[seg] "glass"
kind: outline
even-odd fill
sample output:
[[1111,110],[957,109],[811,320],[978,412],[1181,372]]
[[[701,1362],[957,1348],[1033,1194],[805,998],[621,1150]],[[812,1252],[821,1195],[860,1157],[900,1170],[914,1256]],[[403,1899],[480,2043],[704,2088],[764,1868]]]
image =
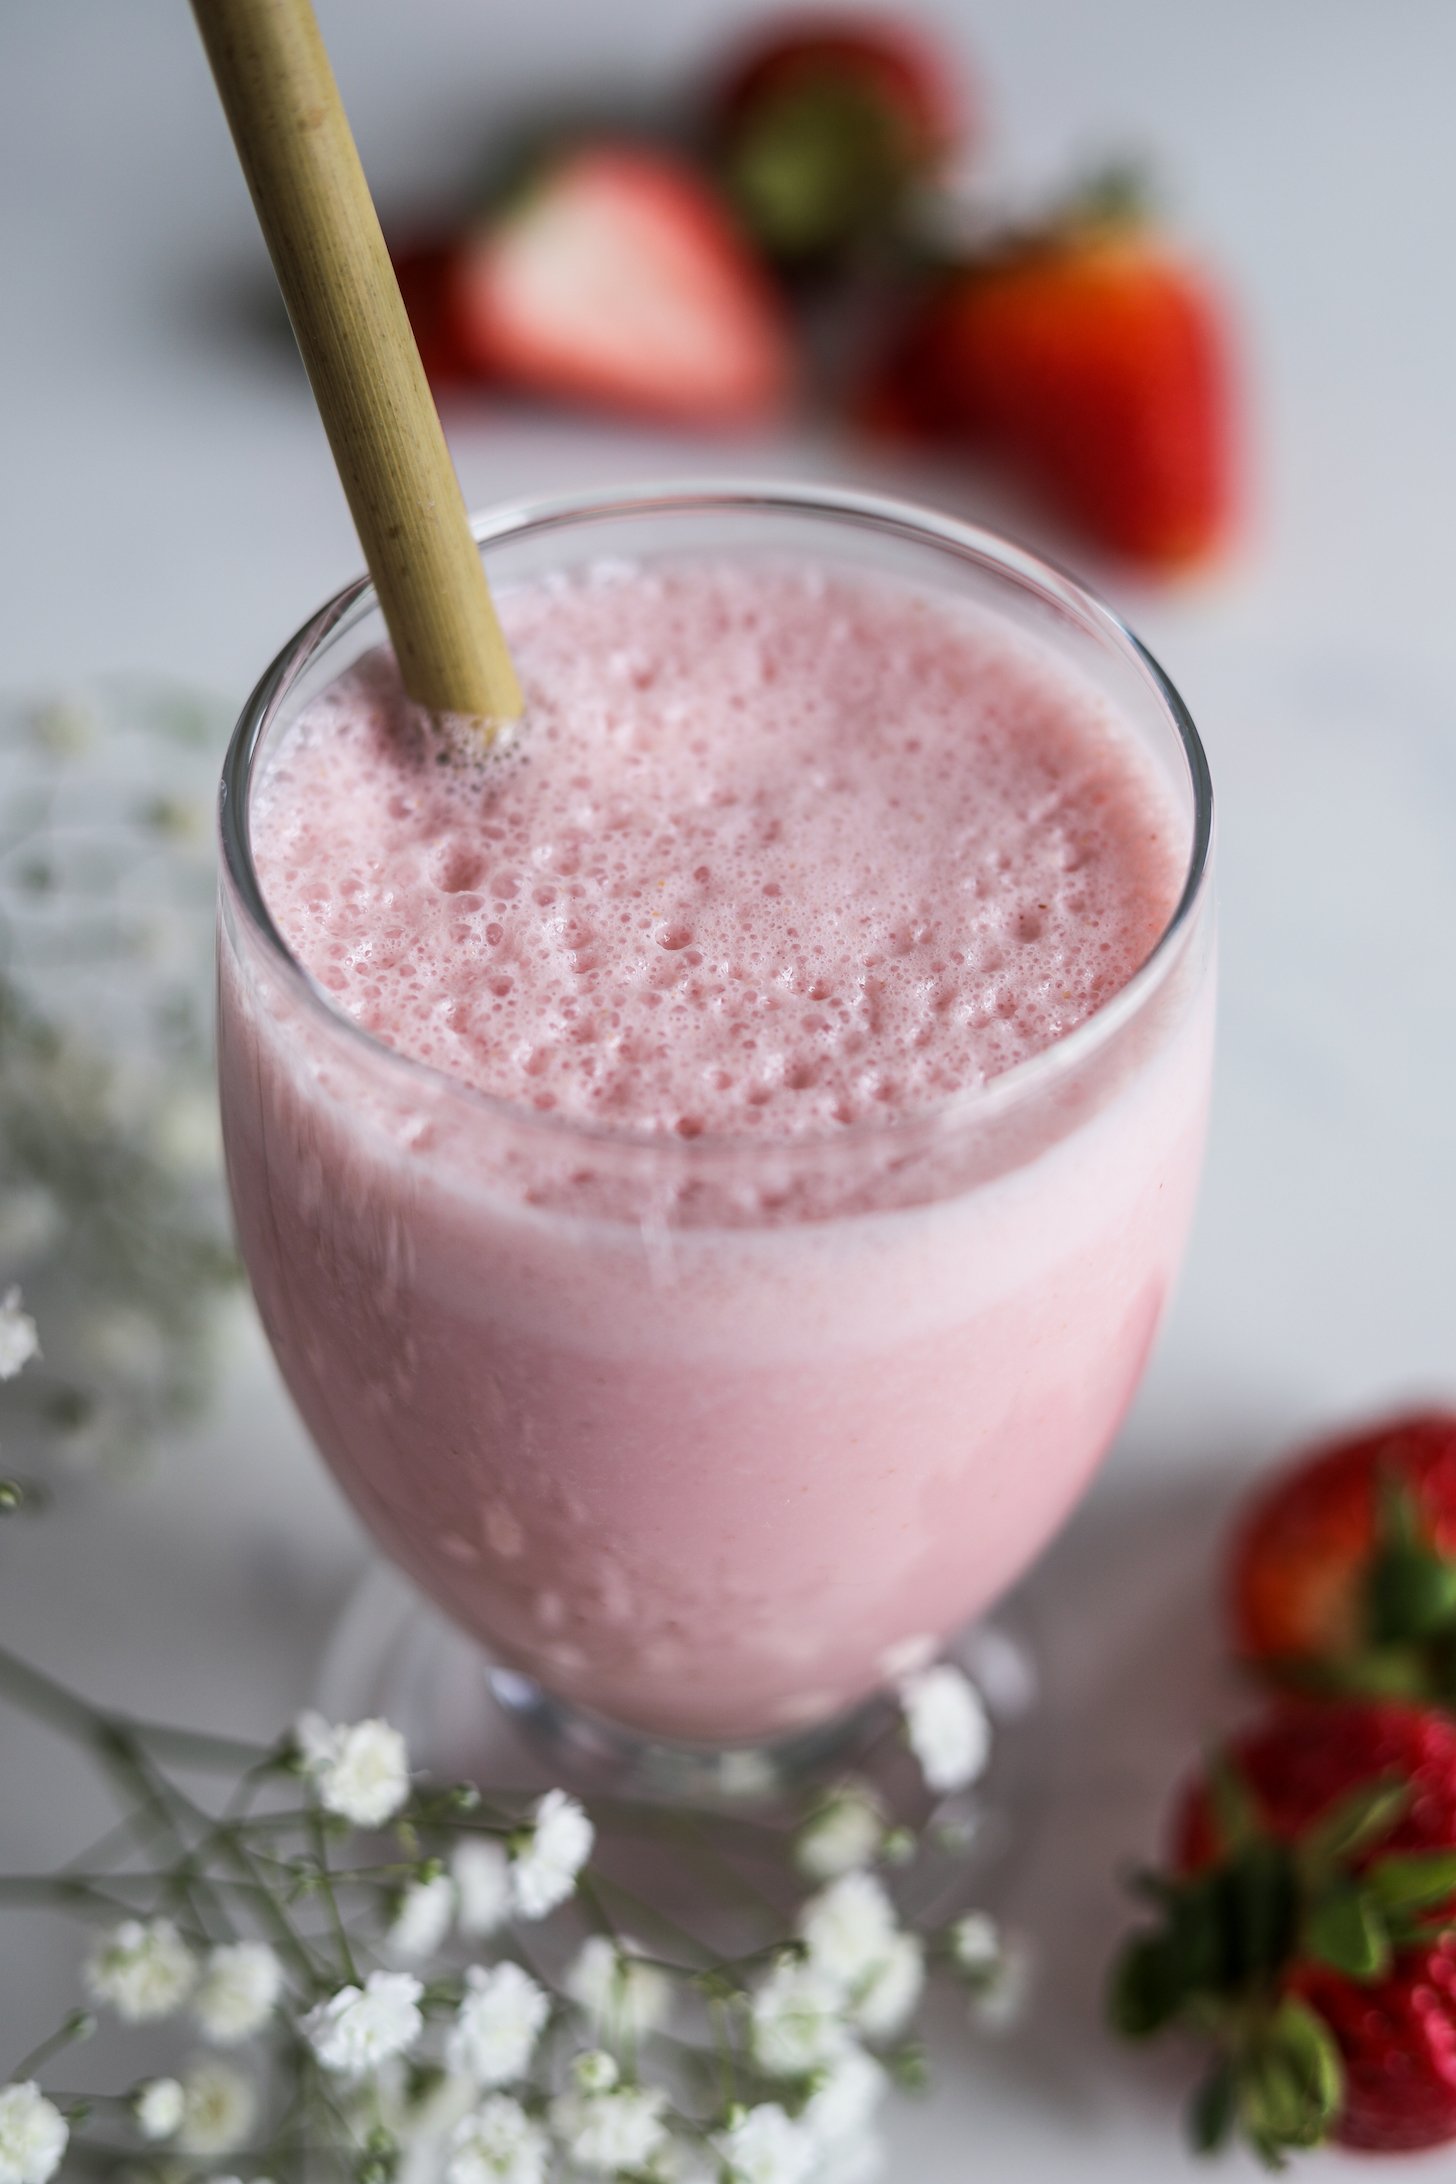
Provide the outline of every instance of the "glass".
[[909,1117],[785,1143],[611,1133],[487,1097],[385,1047],[336,1010],[291,955],[262,903],[249,846],[250,792],[269,751],[313,696],[384,634],[371,588],[359,583],[332,600],[280,654],[243,711],[222,781],[219,1066],[228,1171],[240,1244],[278,1364],[314,1439],[385,1552],[486,1647],[510,1703],[626,1737],[717,1749],[821,1738],[870,1694],[915,1668],[1002,1595],[1068,1513],[1114,1433],[1141,1375],[1184,1242],[1201,1154],[1211,1049],[1210,784],[1195,729],[1165,675],[1109,610],[1070,578],[1007,541],[920,509],[823,488],[703,487],[588,498],[485,516],[475,528],[495,588],[607,558],[784,557],[875,575],[969,604],[1032,636],[1108,699],[1166,776],[1186,838],[1186,887],[1155,952],[1128,985],[1080,1028],[998,1079]]

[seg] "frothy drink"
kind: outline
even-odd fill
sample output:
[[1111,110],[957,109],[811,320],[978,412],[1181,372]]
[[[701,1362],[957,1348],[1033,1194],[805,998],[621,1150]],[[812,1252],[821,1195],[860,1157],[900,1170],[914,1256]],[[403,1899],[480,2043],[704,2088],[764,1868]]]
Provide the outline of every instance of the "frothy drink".
[[222,1073],[234,1207],[262,1312],[292,1391],[346,1489],[387,1548],[462,1622],[556,1693],[647,1731],[703,1739],[759,1738],[818,1721],[931,1654],[940,1638],[1002,1591],[1059,1522],[1109,1438],[1140,1373],[1183,1237],[1200,1153],[1207,1017],[1193,969],[1083,1061],[1068,1037],[1116,999],[1167,927],[1188,863],[1188,824],[1165,777],[1104,696],[1030,641],[927,590],[776,561],[709,559],[596,567],[508,590],[500,605],[529,706],[514,747],[487,760],[445,742],[404,703],[388,654],[373,652],[315,698],[272,751],[253,796],[252,837],[260,892],[289,948],[359,1039],[236,951],[223,954]]

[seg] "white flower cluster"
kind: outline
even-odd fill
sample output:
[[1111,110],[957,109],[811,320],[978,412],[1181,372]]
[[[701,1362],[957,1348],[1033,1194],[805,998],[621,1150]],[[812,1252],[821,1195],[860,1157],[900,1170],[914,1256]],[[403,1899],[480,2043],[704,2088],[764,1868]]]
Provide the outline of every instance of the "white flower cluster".
[[258,2113],[258,2093],[253,2081],[220,2057],[203,2055],[188,2066],[181,2078],[165,2077],[142,2082],[134,2091],[130,2103],[132,2117],[141,2138],[150,2143],[172,2142],[180,2153],[208,2159],[236,2151],[250,2135]]
[[466,1974],[465,1992],[447,2041],[446,2058],[449,2069],[487,2089],[501,2088],[525,2074],[550,2011],[549,1996],[519,1964],[506,1959],[490,1967],[472,1966]]
[[[892,2040],[904,2030],[924,1989],[925,1955],[921,1940],[900,1926],[885,1886],[872,1873],[854,1869],[842,1872],[805,1905],[798,1922],[803,1954],[785,1955],[760,1985],[750,2002],[750,2046],[755,2061],[766,2076],[793,2082],[800,2095],[796,2114],[773,2102],[751,2111],[725,2135],[720,2150],[734,2184],[797,2184],[827,2154],[863,2134],[888,2087],[887,2073],[864,2044]],[[815,1818],[809,1823],[815,1856],[862,1856],[883,1837],[883,1821],[863,1798],[853,1823]]]
[[577,2168],[596,2175],[614,2176],[624,2171],[641,2174],[665,2146],[669,2133],[662,2113],[667,2105],[667,2094],[659,2088],[621,2083],[615,2061],[602,2051],[590,2051],[576,2059],[573,2087],[550,2103],[551,2130]]
[[198,1960],[170,1919],[125,1920],[102,1939],[84,1966],[83,1980],[91,2000],[113,2009],[125,2022],[137,2024],[168,2018],[189,2003],[202,2033],[217,2046],[233,2046],[259,2033],[270,2020],[282,1993],[283,1969],[271,1946],[253,1941],[219,1945]]
[[[674,2113],[668,2089],[637,2077],[639,2054],[694,1988],[623,1935],[594,1933],[578,1946],[551,1992],[516,1955],[493,1953],[442,1980],[425,1970],[453,1934],[484,1942],[514,1921],[541,1921],[573,1895],[596,1842],[591,1818],[563,1788],[547,1790],[515,1830],[472,1820],[438,1855],[433,1792],[414,1805],[406,1742],[385,1720],[335,1723],[307,1714],[295,1726],[291,1763],[312,1787],[305,1818],[315,1827],[319,1810],[371,1831],[395,1822],[410,1864],[353,1867],[350,1886],[372,1885],[383,1914],[369,1935],[379,1955],[353,1979],[290,2004],[284,1959],[260,1940],[194,1947],[169,1917],[126,1918],[100,1940],[84,1967],[89,1996],[135,2026],[186,2013],[213,2050],[134,2087],[127,2102],[132,2130],[164,2166],[236,2161],[255,2134],[260,2086],[222,2053],[292,2020],[318,2068],[331,2078],[340,2115],[370,2114],[373,2129],[398,2140],[400,2184],[528,2184],[630,2177],[637,2184],[800,2184],[863,2153],[890,2074],[876,2052],[903,2036],[926,1983],[927,1943],[903,1924],[875,1864],[890,1866],[915,1843],[866,1784],[844,1780],[821,1797],[792,1840],[795,1866],[819,1886],[802,1906],[795,1934],[745,1995],[731,1972],[754,2070],[777,2096],[691,2124]],[[907,1732],[930,1787],[939,1794],[970,1781],[986,1762],[986,1717],[971,1683],[944,1665],[911,1676],[901,1688]],[[949,1927],[937,1945],[983,2024],[1009,2022],[1024,1990],[1024,1975],[991,1918],[974,1911]],[[68,2144],[67,2118],[31,2084],[0,2090],[0,2184],[50,2184]],[[549,2029],[581,2046],[564,2083]]]
[[880,1803],[867,1786],[850,1781],[836,1786],[815,1808],[796,1834],[794,1850],[798,1868],[812,1880],[827,1882],[872,1863],[881,1852],[887,1833],[887,1822]]
[[512,1906],[520,1918],[538,1920],[569,1898],[575,1889],[580,1872],[590,1858],[595,1838],[593,1826],[579,1802],[558,1787],[547,1792],[535,1807],[532,1826],[512,1841],[509,1874]]
[[728,2184],[804,2184],[821,2161],[822,2151],[804,2121],[792,2119],[778,2103],[762,2103],[735,2116],[717,2143]]
[[445,2172],[446,2184],[543,2184],[550,2156],[550,2142],[544,2128],[532,2121],[518,2101],[504,2094],[494,2094],[465,2116],[452,2133]]
[[121,1922],[99,1945],[84,1966],[83,1980],[91,2000],[113,2008],[124,2021],[135,2024],[164,2019],[179,2010],[193,1990],[199,1972],[196,1960],[172,1920],[161,1917],[146,1921],[131,1919]]
[[946,1936],[951,1965],[968,1990],[971,2020],[980,2030],[997,2035],[1011,2030],[1021,2020],[1030,1994],[1032,1963],[1023,1944],[1006,1936],[987,1912],[976,1911],[965,1914],[950,1927]]
[[616,1944],[604,1936],[592,1936],[584,1944],[563,1978],[564,1992],[583,2011],[594,2038],[609,2048],[637,2047],[664,2023],[671,2001],[671,1985],[666,1975],[656,1967],[636,1961],[637,1952],[631,1943]]
[[424,2022],[419,2003],[424,1990],[420,1981],[411,1974],[378,1970],[370,1973],[362,1986],[350,1983],[310,2010],[302,2019],[300,2028],[322,2067],[347,2080],[361,2080],[394,2058],[409,2053],[421,2034]]
[[363,1829],[380,1828],[401,1811],[410,1794],[408,1751],[402,1735],[384,1720],[368,1719],[352,1724],[332,1725],[316,1712],[306,1712],[297,1719],[294,1741],[304,1774],[314,1783],[322,1808]]
[[512,1906],[509,1856],[503,1846],[489,1838],[467,1836],[456,1846],[451,1859],[451,1878],[455,1889],[458,1929],[469,1938],[486,1938],[498,1931],[510,1916]]
[[807,1953],[807,1964],[837,1990],[849,2021],[858,2032],[873,2040],[891,2039],[902,2030],[920,1999],[925,1975],[923,1946],[917,1937],[899,1927],[892,1902],[880,1881],[872,1873],[855,1872],[844,1875],[812,1898],[800,1914],[799,1928]]
[[204,2035],[217,2046],[234,2046],[253,2037],[267,2025],[280,1999],[283,1982],[282,1966],[271,1946],[257,1942],[247,1941],[216,1946],[205,1958],[191,1999],[193,2013]]
[[404,1962],[424,1960],[437,1954],[458,1915],[458,1887],[450,1874],[441,1871],[412,1881],[398,1900],[394,1918],[384,1939],[384,1950],[391,1958]]
[[0,2088],[0,2184],[47,2184],[59,2167],[68,2144],[69,2128],[59,2109],[41,2093],[33,2081],[23,2081]]
[[35,1321],[23,1308],[20,1290],[12,1285],[0,1297],[0,1380],[8,1380],[17,1376],[39,1352],[38,1332]]
[[940,1795],[965,1789],[982,1775],[989,1759],[992,1739],[990,1720],[978,1690],[960,1670],[947,1663],[937,1663],[905,1678],[899,1689],[909,1742],[929,1788]]

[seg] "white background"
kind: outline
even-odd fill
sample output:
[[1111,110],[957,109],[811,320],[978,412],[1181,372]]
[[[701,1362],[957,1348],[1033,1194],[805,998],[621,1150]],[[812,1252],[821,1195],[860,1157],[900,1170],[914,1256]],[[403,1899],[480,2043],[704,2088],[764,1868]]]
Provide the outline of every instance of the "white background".
[[[1213,1144],[1189,1270],[1144,1393],[1101,1484],[1027,1591],[1052,1691],[1036,1752],[1043,1812],[1008,1892],[1046,1948],[1041,2002],[1025,2034],[988,2057],[943,2024],[938,2092],[894,2125],[896,2178],[1149,2182],[1195,2173],[1173,2137],[1178,2068],[1116,2057],[1094,2029],[1099,1969],[1118,1922],[1114,1862],[1151,1844],[1166,1782],[1235,1698],[1216,1661],[1216,1536],[1242,1475],[1304,1431],[1398,1397],[1453,1392],[1456,849],[1456,621],[1450,612],[1456,496],[1453,131],[1456,13],[1444,0],[946,0],[927,8],[977,60],[995,159],[1031,184],[1108,145],[1146,147],[1166,175],[1181,226],[1222,272],[1239,309],[1254,452],[1249,542],[1227,572],[1170,593],[1145,590],[1069,548],[1155,645],[1203,725],[1221,801],[1224,1003]],[[357,564],[357,551],[299,369],[256,309],[261,253],[183,0],[6,0],[0,19],[0,479],[0,678],[42,692],[104,668],[169,671],[238,699],[280,639]],[[221,1416],[149,1489],[76,1488],[47,1523],[0,1541],[0,1637],[101,1696],[151,1713],[268,1733],[305,1698],[320,1639],[362,1554],[359,1537],[306,1448],[248,1328]],[[394,207],[424,208],[473,165],[497,118],[572,84],[668,95],[718,33],[755,11],[723,1],[331,0],[320,9],[376,192]],[[447,419],[468,500],[735,465],[886,483],[1002,519],[1059,551],[1065,542],[967,473],[892,471],[818,427],[743,451],[528,416],[484,401]],[[80,1840],[95,1811],[78,1762],[6,1718],[0,1730],[0,1865],[36,1868]],[[13,1918],[0,1931],[0,2066],[70,2004],[76,1948],[49,1924]],[[1456,2154],[1388,2173],[1456,2175]]]

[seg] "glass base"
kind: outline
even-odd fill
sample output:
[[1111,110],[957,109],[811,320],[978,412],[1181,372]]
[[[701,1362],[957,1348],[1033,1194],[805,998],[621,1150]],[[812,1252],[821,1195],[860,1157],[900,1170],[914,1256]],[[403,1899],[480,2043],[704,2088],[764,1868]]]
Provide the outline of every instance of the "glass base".
[[[979,1873],[1026,1839],[1028,1723],[1040,1700],[1035,1659],[1025,1633],[1006,1620],[971,1627],[942,1656],[964,1669],[982,1693],[996,1731],[991,1767],[970,1791],[931,1801],[905,1744],[897,1705],[884,1694],[807,1732],[764,1743],[727,1747],[656,1741],[554,1698],[521,1672],[492,1661],[480,1644],[442,1616],[388,1564],[369,1566],[350,1596],[326,1647],[315,1682],[315,1702],[330,1719],[387,1718],[405,1734],[414,1761],[438,1778],[472,1780],[496,1789],[529,1791],[559,1782],[579,1791],[707,1809],[785,1806],[848,1773],[869,1781],[892,1814],[931,1828],[947,1847],[946,1885],[963,1882],[968,1858]],[[924,1870],[917,1893],[938,1891],[933,1870]]]

